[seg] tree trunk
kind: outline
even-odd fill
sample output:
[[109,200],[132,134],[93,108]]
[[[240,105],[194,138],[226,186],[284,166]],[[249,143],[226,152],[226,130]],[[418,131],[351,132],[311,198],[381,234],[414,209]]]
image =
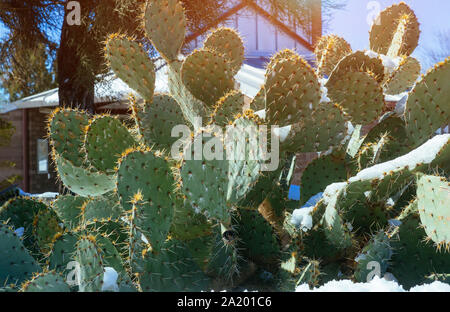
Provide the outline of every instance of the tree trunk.
[[61,34],[60,46],[58,50],[57,59],[57,73],[59,89],[59,106],[78,108],[93,112],[94,108],[94,84],[95,78],[92,73],[92,69],[87,68],[81,60],[82,58],[80,45],[89,37],[87,26],[82,23],[81,25],[68,25],[67,20],[68,9],[66,8]]

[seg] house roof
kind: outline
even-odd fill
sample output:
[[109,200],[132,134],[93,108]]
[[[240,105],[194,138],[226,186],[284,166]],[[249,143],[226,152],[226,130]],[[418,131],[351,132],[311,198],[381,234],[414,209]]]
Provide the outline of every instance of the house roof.
[[254,1],[252,0],[241,0],[235,5],[213,22],[205,26],[193,33],[188,35],[185,40],[185,44],[187,44],[204,34],[209,30],[216,27],[221,23],[225,21],[233,15],[245,8],[249,8],[253,10],[258,14],[262,16],[273,25],[277,28],[312,52],[314,51],[314,47],[309,41],[298,34],[285,24],[272,15]]
[[[126,102],[130,93],[139,98],[141,97],[125,83],[120,79],[112,75],[103,82],[96,84],[95,89],[95,94],[94,103],[98,104],[104,109],[114,109],[118,104]],[[19,109],[47,107],[55,107],[59,105],[58,87],[32,96],[27,97],[11,103],[8,103],[4,108],[0,108],[0,114]],[[265,71],[261,69],[244,64],[241,69],[237,74],[235,78],[239,85],[241,92],[247,96],[253,98],[258,92],[264,83],[265,77]],[[157,71],[155,93],[166,93],[169,91],[168,86],[168,79],[166,67],[163,67]]]

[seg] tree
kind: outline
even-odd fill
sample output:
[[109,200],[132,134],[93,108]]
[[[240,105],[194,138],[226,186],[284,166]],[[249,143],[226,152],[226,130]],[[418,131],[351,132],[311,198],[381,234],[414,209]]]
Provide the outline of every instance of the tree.
[[12,46],[12,49],[9,51],[10,55],[8,62],[4,63],[0,66],[0,81],[1,85],[9,95],[9,100],[14,101],[24,97],[32,95],[56,87],[54,76],[54,69],[52,64],[48,64],[48,54],[43,43],[39,43],[34,47],[24,48],[17,45]]

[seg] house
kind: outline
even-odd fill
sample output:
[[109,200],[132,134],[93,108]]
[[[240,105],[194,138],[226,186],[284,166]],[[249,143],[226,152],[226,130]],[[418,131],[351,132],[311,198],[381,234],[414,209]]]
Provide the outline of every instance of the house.
[[[248,99],[254,98],[264,81],[264,66],[272,55],[278,51],[287,48],[294,49],[306,59],[312,62],[314,42],[321,36],[321,12],[319,4],[313,13],[312,35],[308,37],[304,35],[296,25],[290,25],[271,16],[265,8],[259,5],[257,0],[232,0],[228,11],[215,21],[196,32],[187,34],[185,42],[185,50],[192,50],[198,47],[211,30],[221,26],[226,26],[234,28],[243,36],[246,52],[245,64],[236,76],[240,89]],[[49,113],[59,105],[58,89],[56,88],[8,104],[0,110],[0,117],[11,122],[16,128],[10,147],[0,147],[0,162],[6,160],[15,162],[17,167],[6,172],[0,172],[1,175],[17,174],[23,176],[19,187],[28,193],[57,192],[58,187],[56,172],[50,160],[46,125]],[[95,87],[95,113],[107,112],[124,116],[128,113],[127,99],[130,92],[136,94],[121,79],[111,77]],[[167,76],[164,67],[157,72],[156,85],[156,92],[167,92]],[[317,0],[315,4],[322,2]]]

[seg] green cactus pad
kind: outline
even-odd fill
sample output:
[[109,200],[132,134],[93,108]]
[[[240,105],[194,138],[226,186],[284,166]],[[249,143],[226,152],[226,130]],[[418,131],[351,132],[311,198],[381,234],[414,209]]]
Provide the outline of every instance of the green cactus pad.
[[98,222],[102,222],[110,220],[118,220],[121,216],[123,212],[123,209],[119,202],[115,202],[109,198],[101,197],[96,197],[86,202],[83,206],[82,212],[83,222],[85,223]]
[[368,55],[363,51],[358,51],[344,57],[337,65],[330,75],[327,83],[327,87],[329,87],[329,90],[333,88],[335,84],[342,80],[345,75],[349,73],[358,72],[370,73],[371,76],[380,84],[384,79],[385,75],[384,71],[385,71],[381,58],[373,58]]
[[155,67],[148,55],[141,45],[124,36],[118,35],[111,35],[108,39],[105,47],[106,57],[110,66],[116,75],[142,96],[145,100],[151,100],[153,96],[155,85]]
[[29,281],[24,284],[20,292],[70,292],[69,285],[65,282],[63,277],[59,274],[55,272],[48,272],[46,273],[42,273],[35,276]]
[[0,209],[0,221],[6,222],[15,229],[24,228],[23,243],[28,249],[34,252],[39,250],[36,237],[33,232],[33,224],[37,215],[42,211],[47,211],[48,209],[45,203],[31,198],[21,197],[16,197],[6,202]]
[[124,264],[120,255],[117,249],[108,237],[99,235],[96,239],[97,244],[99,248],[102,252],[102,256],[104,263],[104,267],[112,267],[116,272],[121,273],[125,273]]
[[67,188],[73,192],[81,196],[100,196],[114,189],[115,187],[115,176],[92,171],[82,167],[78,167],[69,161],[58,155],[55,155],[55,160],[59,177]]
[[138,127],[139,133],[143,138],[146,145],[149,146],[156,143],[156,148],[161,149],[170,149],[173,143],[179,139],[176,137],[172,137],[172,129],[178,125],[185,125],[186,123],[181,109],[177,101],[172,96],[164,94],[158,94],[153,97],[153,102],[146,102],[142,105],[138,104],[133,105],[133,114]]
[[298,54],[294,51],[290,49],[285,49],[275,53],[270,59],[270,60],[266,67],[266,72],[272,71],[274,67],[278,62],[283,60],[287,60],[293,57],[296,58],[298,57]]
[[302,205],[308,201],[313,196],[321,192],[330,184],[336,182],[346,181],[349,175],[351,175],[356,168],[351,168],[353,167],[346,159],[345,152],[338,150],[333,153],[319,157],[310,163],[303,172],[300,185],[300,204]]
[[415,13],[403,2],[401,2],[388,8],[381,12],[378,18],[374,23],[370,32],[370,49],[378,53],[394,57],[402,55],[408,56],[414,51],[418,44],[420,34],[419,25]]
[[236,31],[230,28],[219,28],[212,32],[206,39],[204,43],[204,48],[215,51],[222,54],[231,64],[231,69],[234,75],[239,71],[243,63],[244,59],[244,45],[242,39]]
[[233,72],[226,58],[217,52],[208,50],[196,50],[186,58],[181,69],[181,74],[182,80],[186,87],[195,97],[203,102],[210,107],[214,106],[217,101],[228,92],[234,89],[234,85]]
[[195,130],[203,125],[197,125],[196,118],[201,117],[206,117],[210,116],[211,112],[210,108],[206,106],[203,102],[196,98],[188,89],[184,84],[181,75],[182,62],[175,61],[169,64],[168,69],[168,84],[171,95],[176,99],[181,108],[186,119],[193,125]]
[[217,226],[214,230],[213,239],[213,246],[211,255],[206,270],[207,274],[214,277],[223,283],[222,288],[234,283],[241,276],[242,257],[236,243],[238,239],[237,235],[235,231],[229,231],[230,235],[225,240],[223,234],[227,232],[225,227],[221,226]]
[[413,144],[409,140],[406,134],[405,123],[403,119],[392,115],[388,115],[380,120],[378,124],[365,136],[363,143],[364,145],[378,143],[380,139],[385,135],[387,139],[385,145],[378,156],[378,162],[385,162],[396,158],[409,152]]
[[0,258],[0,285],[11,284],[19,284],[30,278],[33,273],[42,271],[37,263],[24,246],[21,240],[10,227],[0,222],[0,251],[1,249]]
[[450,184],[444,177],[422,175],[418,180],[417,185],[418,208],[420,215],[420,219],[425,231],[430,239],[432,239],[439,248],[444,247],[447,251],[450,246],[450,211],[449,207],[450,193]]
[[201,237],[209,236],[212,232],[212,226],[210,221],[202,214],[197,214],[188,201],[184,201],[184,205],[182,201],[177,201],[174,217],[171,230],[171,235],[175,238],[182,241],[192,240]]
[[102,288],[104,269],[104,261],[101,250],[98,246],[98,244],[93,236],[88,236],[86,237],[80,237],[77,243],[75,259],[80,265],[79,280],[80,283],[79,288],[79,292],[100,292]]
[[83,146],[85,129],[89,122],[89,115],[82,111],[67,109],[63,109],[57,108],[50,116],[48,127],[50,142],[53,148],[58,154],[67,159],[77,166],[82,166],[84,160],[84,156],[81,152]]
[[57,199],[52,203],[52,207],[58,216],[63,222],[65,227],[72,229],[77,228],[81,220],[82,208],[84,204],[87,200],[87,198],[79,196],[66,195],[62,195],[57,197]]
[[145,272],[139,274],[139,280],[141,289],[145,292],[160,291],[203,291],[207,290],[209,283],[209,279],[200,269],[193,259],[189,251],[183,243],[175,240],[169,240],[163,247],[160,253],[156,255],[149,252],[146,253],[144,258],[145,264]]
[[321,222],[324,227],[324,231],[325,235],[329,242],[339,250],[344,250],[352,246],[352,235],[350,230],[340,214],[339,198],[343,194],[342,190],[330,198]]
[[238,248],[242,248],[242,254],[257,264],[264,266],[276,264],[280,256],[280,246],[277,240],[277,238],[272,227],[256,209],[246,209],[242,208],[238,210],[237,232],[239,237]]
[[363,283],[370,282],[369,275],[373,270],[375,268],[371,266],[371,262],[375,262],[379,267],[380,279],[385,274],[392,256],[392,250],[388,236],[384,232],[380,232],[372,238],[368,244],[361,250],[361,252],[355,260],[356,264],[357,263],[354,275],[357,282]]
[[157,0],[153,1],[148,1],[145,13],[145,28],[147,36],[158,51],[168,62],[170,62],[178,59],[178,56],[185,39],[186,25],[186,20],[183,7],[179,1],[175,0]]
[[256,111],[265,110],[266,106],[266,100],[265,89],[263,85],[257,94],[253,99],[250,104],[250,109],[253,109],[251,110]]
[[316,62],[318,66],[318,73],[323,76],[329,76],[341,59],[348,55],[352,53],[351,45],[344,39],[338,36],[334,35],[329,35],[321,37],[316,47],[314,52],[316,56]]
[[397,70],[393,72],[386,82],[384,86],[385,93],[390,94],[398,94],[404,92],[410,88],[414,86],[420,74],[421,70],[421,66],[418,60],[412,57],[405,57]]
[[338,146],[344,139],[347,134],[347,118],[339,105],[327,105],[330,103],[323,103],[318,107],[307,115],[302,116],[302,119],[297,123],[293,125],[285,141],[281,142],[281,148],[286,151],[295,152],[300,152],[304,153],[309,152],[316,152],[325,151],[334,146]]
[[48,256],[48,265],[50,270],[54,270],[61,273],[65,276],[70,272],[76,268],[71,266],[71,262],[75,260],[76,244],[78,240],[78,236],[73,233],[68,232],[63,234],[58,234],[54,237],[52,245],[51,251]]
[[[189,203],[197,213],[205,213],[210,218],[222,220],[229,224],[229,210],[231,207],[227,203],[227,198],[229,165],[225,158],[225,153],[221,150],[220,160],[201,160],[204,158],[202,145],[200,145],[200,149],[195,146],[201,144],[204,140],[204,145],[210,142],[214,143],[223,144],[220,137],[216,136],[210,129],[201,129],[198,133],[192,140],[186,150],[183,157],[184,158],[180,173],[182,182],[182,189]],[[198,151],[201,153],[200,157],[196,156],[194,151]]]
[[234,116],[238,114],[243,112],[245,96],[239,91],[233,90],[221,98],[217,103],[214,110],[213,114],[211,118],[211,123],[220,126],[225,126],[234,120]]
[[294,55],[286,59],[282,58],[275,61],[272,68],[268,68],[265,85],[266,95],[266,119],[270,125],[278,125],[281,127],[287,126],[301,121],[302,117],[309,116],[313,110],[318,106],[321,97],[320,92],[320,86],[317,75],[307,62],[297,55]]
[[434,134],[437,129],[450,123],[450,105],[448,105],[448,100],[450,96],[450,86],[448,82],[450,78],[450,56],[446,61],[438,64],[424,76],[422,80],[418,82],[413,90],[410,94],[406,104],[404,116],[406,123],[407,134],[417,145],[421,144]]
[[48,209],[46,210],[41,210],[35,217],[33,224],[33,232],[35,237],[41,253],[47,253],[50,251],[49,246],[53,241],[55,235],[62,232],[63,230],[60,225],[59,226],[60,221],[56,214],[53,210]]
[[175,206],[174,199],[175,201],[174,187],[175,181],[167,160],[160,156],[155,154],[149,150],[135,150],[127,154],[121,159],[118,171],[117,187],[121,203],[123,207],[126,211],[133,209],[133,217],[132,222],[148,239],[153,249],[159,250],[166,239],[173,218]]
[[374,121],[380,116],[385,105],[383,91],[377,81],[369,73],[363,72],[348,72],[330,86],[330,82],[327,83],[330,98],[341,106],[351,117],[353,123],[358,124],[368,124]]
[[391,245],[393,249],[393,255],[388,269],[405,289],[425,283],[427,276],[434,273],[439,274],[450,272],[450,263],[448,253],[438,252],[433,244],[425,241],[426,234],[421,226],[419,214],[412,209],[408,209],[399,220],[401,224],[396,232],[391,239]]
[[111,173],[117,165],[117,161],[121,156],[122,153],[129,148],[133,147],[136,143],[134,139],[128,130],[118,118],[106,115],[104,116],[98,116],[91,120],[87,129],[85,143],[85,148],[88,161],[97,169],[101,172],[107,173]]

